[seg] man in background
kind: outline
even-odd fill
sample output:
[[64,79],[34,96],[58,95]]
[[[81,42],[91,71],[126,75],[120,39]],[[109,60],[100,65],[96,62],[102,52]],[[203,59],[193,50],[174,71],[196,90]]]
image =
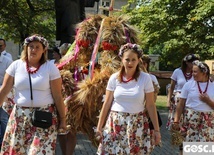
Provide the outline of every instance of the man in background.
[[6,52],[6,41],[4,39],[0,38],[0,53],[12,60],[13,60],[12,57],[12,55],[10,53]]
[[[13,62],[12,57],[10,53],[6,52],[5,47],[6,49],[6,44],[4,39],[0,39],[0,88],[1,86],[4,78],[5,72],[9,65]],[[2,107],[0,107],[0,148],[3,140],[4,135],[8,120],[9,116],[5,110],[4,111]]]

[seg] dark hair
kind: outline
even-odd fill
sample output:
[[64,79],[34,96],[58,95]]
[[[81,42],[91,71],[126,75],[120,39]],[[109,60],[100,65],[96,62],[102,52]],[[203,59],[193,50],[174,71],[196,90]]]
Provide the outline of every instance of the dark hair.
[[196,60],[199,60],[199,55],[193,54],[189,53],[191,54],[187,54],[182,60],[181,65],[181,70],[184,72],[186,72],[187,65],[186,62],[192,62]]
[[146,63],[147,64],[147,68],[146,69],[148,73],[149,71],[150,64],[151,58],[148,56],[150,55],[145,55],[145,54],[140,58],[142,59],[142,63],[145,64]]
[[6,42],[5,39],[1,38],[0,37],[0,40],[2,40],[6,46]]
[[61,54],[58,47],[54,47],[52,50],[54,51],[52,52],[56,52],[59,56],[60,54],[60,58],[61,58]]

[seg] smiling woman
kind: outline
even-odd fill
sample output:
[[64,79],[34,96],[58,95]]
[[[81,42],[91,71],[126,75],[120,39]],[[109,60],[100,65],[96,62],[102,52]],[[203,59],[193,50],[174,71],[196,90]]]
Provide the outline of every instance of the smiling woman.
[[[62,86],[61,77],[59,71],[55,65],[47,60],[47,56],[48,42],[45,38],[37,34],[35,34],[25,39],[24,43],[24,47],[20,59],[13,62],[8,68],[5,75],[4,81],[0,90],[0,104],[2,106],[3,100],[14,86],[15,91],[14,102],[15,104],[8,123],[5,136],[2,145],[1,154],[7,153],[11,154],[15,153],[28,154],[43,154],[44,151],[48,154],[55,154],[57,129],[58,125],[61,130],[66,130],[65,113],[65,109],[62,98],[61,93],[61,84]],[[42,129],[40,127],[33,125],[32,118],[32,113],[39,110],[40,111],[46,112],[52,115],[49,121],[53,124],[48,128]],[[27,145],[19,145],[26,143],[26,137],[28,137],[27,141]],[[24,129],[24,133],[19,131],[23,131]]]
[[[214,110],[213,112],[214,106],[214,83],[210,81],[210,70],[207,64],[203,62],[197,60],[193,62],[193,76],[194,80],[185,83],[181,91],[179,104],[177,106],[174,121],[172,126],[172,130],[176,132],[183,132],[184,142],[214,142]],[[183,122],[180,122],[180,120],[182,113],[184,116]]]

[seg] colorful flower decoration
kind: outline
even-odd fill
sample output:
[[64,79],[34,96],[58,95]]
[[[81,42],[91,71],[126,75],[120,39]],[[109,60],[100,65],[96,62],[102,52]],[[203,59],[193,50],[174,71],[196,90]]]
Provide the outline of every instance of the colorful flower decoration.
[[195,65],[199,67],[202,72],[207,73],[209,72],[209,68],[205,65],[205,63],[198,61],[200,60],[195,60],[194,62],[193,60],[193,65]]
[[111,43],[104,41],[103,43],[102,41],[102,46],[103,50],[110,50],[115,51],[119,48],[118,47],[117,45],[114,45]]
[[77,43],[79,47],[81,47],[88,48],[90,43],[90,40],[77,40]]
[[143,53],[143,51],[140,47],[139,45],[130,43],[128,43],[126,44],[121,46],[120,51],[119,49],[119,54],[118,54],[121,58],[123,54],[126,50],[131,49],[138,53],[139,57],[141,57]]
[[185,56],[183,60],[184,61],[192,61],[200,59],[199,58],[199,56],[195,54],[190,54],[186,56]]
[[24,46],[27,46],[30,42],[34,41],[38,41],[43,44],[47,49],[49,45],[47,40],[43,37],[38,35],[33,35],[29,37],[27,37],[24,41]]

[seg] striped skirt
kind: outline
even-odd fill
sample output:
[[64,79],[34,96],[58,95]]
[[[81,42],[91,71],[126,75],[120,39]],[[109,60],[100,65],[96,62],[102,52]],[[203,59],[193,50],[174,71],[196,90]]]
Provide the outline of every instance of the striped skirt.
[[103,130],[103,139],[98,148],[97,154],[102,155],[146,155],[150,154],[153,148],[151,145],[151,139],[149,126],[148,121],[146,114],[142,112],[135,114],[111,111],[108,118],[105,126]]
[[52,122],[53,125],[50,128],[46,129],[41,128],[37,127],[34,127],[31,122],[32,113],[33,109],[32,108],[20,107],[16,105],[15,105],[10,116],[7,127],[5,133],[2,145],[1,154],[20,155],[54,155],[55,153],[56,146],[57,130],[57,120],[56,109],[54,105],[49,105],[42,108],[38,108],[38,110],[48,111],[51,112],[53,117]]

